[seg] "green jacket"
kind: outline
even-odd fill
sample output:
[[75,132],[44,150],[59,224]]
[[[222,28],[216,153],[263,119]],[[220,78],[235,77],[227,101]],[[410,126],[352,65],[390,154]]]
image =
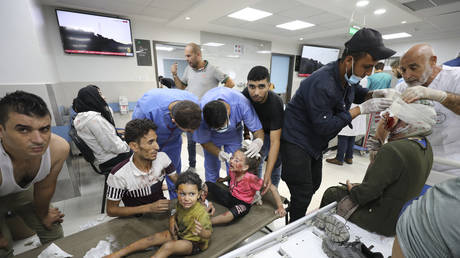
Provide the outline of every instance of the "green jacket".
[[[406,202],[418,196],[422,189],[432,168],[433,158],[432,148],[428,140],[421,138],[410,138],[393,141],[383,145],[376,156],[375,161],[369,165],[362,183],[352,188],[350,192],[351,197],[355,202],[359,204],[359,208],[352,214],[349,220],[370,231],[389,236],[395,235],[396,225],[400,211]],[[419,139],[426,140],[426,146],[418,142]]]

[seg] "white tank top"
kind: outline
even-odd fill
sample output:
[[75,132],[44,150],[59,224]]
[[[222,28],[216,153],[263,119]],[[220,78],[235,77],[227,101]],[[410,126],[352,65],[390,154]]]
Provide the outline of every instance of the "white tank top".
[[27,190],[30,186],[37,182],[42,181],[50,172],[51,163],[49,146],[46,151],[42,157],[40,165],[40,168],[35,177],[25,188],[23,188],[17,184],[14,178],[13,169],[13,165],[9,156],[5,151],[0,141],[0,166],[1,172],[2,182],[0,186],[0,196],[3,196],[18,192]]

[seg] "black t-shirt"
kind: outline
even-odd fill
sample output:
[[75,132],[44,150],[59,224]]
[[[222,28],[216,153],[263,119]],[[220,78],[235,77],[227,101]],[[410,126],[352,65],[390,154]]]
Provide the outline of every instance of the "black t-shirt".
[[252,101],[249,94],[247,87],[242,92],[245,97],[249,100],[254,107],[263,127],[264,133],[270,133],[271,130],[277,130],[282,128],[283,124],[283,112],[284,112],[282,99],[278,95],[269,90],[267,99],[264,103],[260,104]]

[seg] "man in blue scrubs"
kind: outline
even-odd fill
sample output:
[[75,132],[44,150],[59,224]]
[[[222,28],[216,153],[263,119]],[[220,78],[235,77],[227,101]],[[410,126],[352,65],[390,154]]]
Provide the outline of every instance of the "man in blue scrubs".
[[[215,182],[219,177],[219,173],[222,161],[228,162],[233,153],[237,150],[241,148],[243,123],[247,126],[250,131],[254,133],[254,140],[248,148],[247,155],[252,157],[259,152],[263,145],[263,141],[264,135],[261,123],[253,107],[247,98],[238,91],[224,87],[218,87],[210,90],[202,97],[200,104],[203,111],[203,120],[199,128],[194,132],[194,139],[201,144],[204,150],[205,162],[205,173],[206,181]],[[223,145],[224,150],[220,150]]]
[[[146,118],[151,120],[159,127],[156,131],[158,144],[161,152],[165,152],[169,157],[174,165],[178,174],[181,170],[181,161],[180,157],[182,144],[182,140],[181,136],[182,132],[192,132],[199,127],[201,120],[201,110],[199,106],[198,98],[190,92],[176,89],[152,89],[143,95],[138,101],[133,113],[132,119],[141,119]],[[167,183],[169,191],[170,199],[177,198],[174,183],[167,178]]]

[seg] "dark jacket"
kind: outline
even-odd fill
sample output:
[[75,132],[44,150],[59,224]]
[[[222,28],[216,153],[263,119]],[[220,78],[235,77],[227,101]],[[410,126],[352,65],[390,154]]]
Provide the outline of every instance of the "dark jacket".
[[[362,183],[352,188],[350,192],[351,198],[359,204],[359,208],[352,214],[349,220],[363,228],[376,233],[388,236],[395,235],[396,224],[401,210],[405,203],[419,195],[424,185],[431,170],[433,162],[433,155],[430,143],[423,138],[422,142],[414,139],[405,139],[393,141],[386,144],[380,149],[373,163],[369,165]],[[425,140],[425,146],[423,140]]]

